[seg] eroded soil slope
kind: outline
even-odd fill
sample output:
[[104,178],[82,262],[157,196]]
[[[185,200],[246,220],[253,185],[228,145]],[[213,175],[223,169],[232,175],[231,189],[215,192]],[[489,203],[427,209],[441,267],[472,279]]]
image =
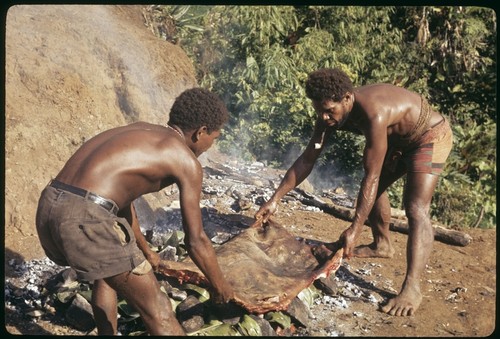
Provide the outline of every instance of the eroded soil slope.
[[5,244],[7,255],[16,253],[28,259],[34,258],[43,254],[37,240],[34,222],[37,200],[42,189],[57,173],[72,153],[87,139],[104,130],[137,120],[161,123],[167,122],[169,110],[176,96],[185,89],[196,85],[193,66],[181,48],[155,37],[144,23],[141,6],[76,6],[44,5],[26,6],[9,7],[6,19],[6,34],[5,181]]

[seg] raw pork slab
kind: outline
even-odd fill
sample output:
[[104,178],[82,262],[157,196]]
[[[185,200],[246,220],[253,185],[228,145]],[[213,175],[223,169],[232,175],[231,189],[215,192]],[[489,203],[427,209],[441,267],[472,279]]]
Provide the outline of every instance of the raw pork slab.
[[[315,279],[327,276],[335,272],[340,266],[342,258],[342,249],[324,259],[316,258],[313,252],[316,246],[309,245],[304,241],[299,241],[278,224],[270,220],[268,223],[256,222],[250,227],[216,249],[217,259],[224,275],[235,291],[235,302],[251,312],[260,314],[275,310],[286,310],[293,299],[304,289],[311,285]],[[163,275],[178,278],[179,282],[186,282],[208,286],[209,282],[189,257],[180,262],[162,260],[159,271]]]

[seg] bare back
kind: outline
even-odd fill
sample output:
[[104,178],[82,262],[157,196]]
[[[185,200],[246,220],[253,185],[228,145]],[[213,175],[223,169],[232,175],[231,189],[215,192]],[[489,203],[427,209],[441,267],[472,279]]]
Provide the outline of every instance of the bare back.
[[201,182],[201,166],[193,153],[184,143],[174,131],[163,126],[140,122],[112,129],[101,133],[84,143],[68,161],[56,178],[65,183],[91,191],[116,202],[120,208],[127,205],[140,196],[147,193],[158,191],[167,186],[177,182],[182,177]]

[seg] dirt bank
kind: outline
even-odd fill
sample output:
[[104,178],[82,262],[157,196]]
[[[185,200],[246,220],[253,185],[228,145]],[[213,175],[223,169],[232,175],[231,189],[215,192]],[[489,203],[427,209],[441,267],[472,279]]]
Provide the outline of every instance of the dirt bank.
[[85,140],[106,129],[137,120],[144,120],[157,123],[165,123],[168,118],[168,112],[176,96],[185,89],[195,85],[194,70],[191,62],[179,47],[157,38],[145,26],[142,15],[142,6],[78,6],[41,5],[37,6],[14,6],[8,10],[6,20],[6,73],[5,220],[6,225],[5,244],[6,248],[19,253],[27,259],[39,257],[42,253],[37,241],[34,226],[34,220],[37,200],[41,191],[50,179],[55,176],[66,160]]

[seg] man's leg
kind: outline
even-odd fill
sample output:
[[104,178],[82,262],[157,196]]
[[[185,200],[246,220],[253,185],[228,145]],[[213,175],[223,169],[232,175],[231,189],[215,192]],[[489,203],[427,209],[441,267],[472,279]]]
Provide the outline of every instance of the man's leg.
[[129,272],[124,273],[105,279],[108,285],[115,289],[118,293],[121,296],[139,313],[149,335],[185,335],[185,332],[177,320],[172,309],[171,303],[167,295],[160,290],[160,286],[152,270],[147,273],[140,275]]
[[117,335],[117,296],[116,291],[112,288],[103,280],[95,280],[92,291],[92,306],[94,317],[98,331],[98,335]]
[[372,257],[393,258],[394,251],[390,239],[390,231],[391,209],[389,198],[386,191],[388,187],[404,175],[406,170],[404,166],[400,163],[396,168],[395,171],[382,171],[378,189],[377,198],[371,211],[368,218],[372,232],[373,238],[373,244],[357,246],[354,252],[354,257]]
[[368,218],[372,232],[373,238],[373,243],[366,245],[362,245],[355,248],[354,253],[354,257],[370,257],[393,258],[394,251],[390,239],[390,231],[391,209],[389,199],[387,193],[383,192],[376,200]]
[[413,314],[418,308],[422,300],[422,296],[420,290],[420,277],[425,268],[431,252],[434,238],[434,234],[429,213],[432,196],[439,177],[435,175],[423,173],[409,173],[407,179],[407,183],[405,188],[404,203],[409,226],[409,232],[407,246],[407,272],[406,277],[399,295],[389,301],[381,310],[392,315],[403,316],[408,316]]

